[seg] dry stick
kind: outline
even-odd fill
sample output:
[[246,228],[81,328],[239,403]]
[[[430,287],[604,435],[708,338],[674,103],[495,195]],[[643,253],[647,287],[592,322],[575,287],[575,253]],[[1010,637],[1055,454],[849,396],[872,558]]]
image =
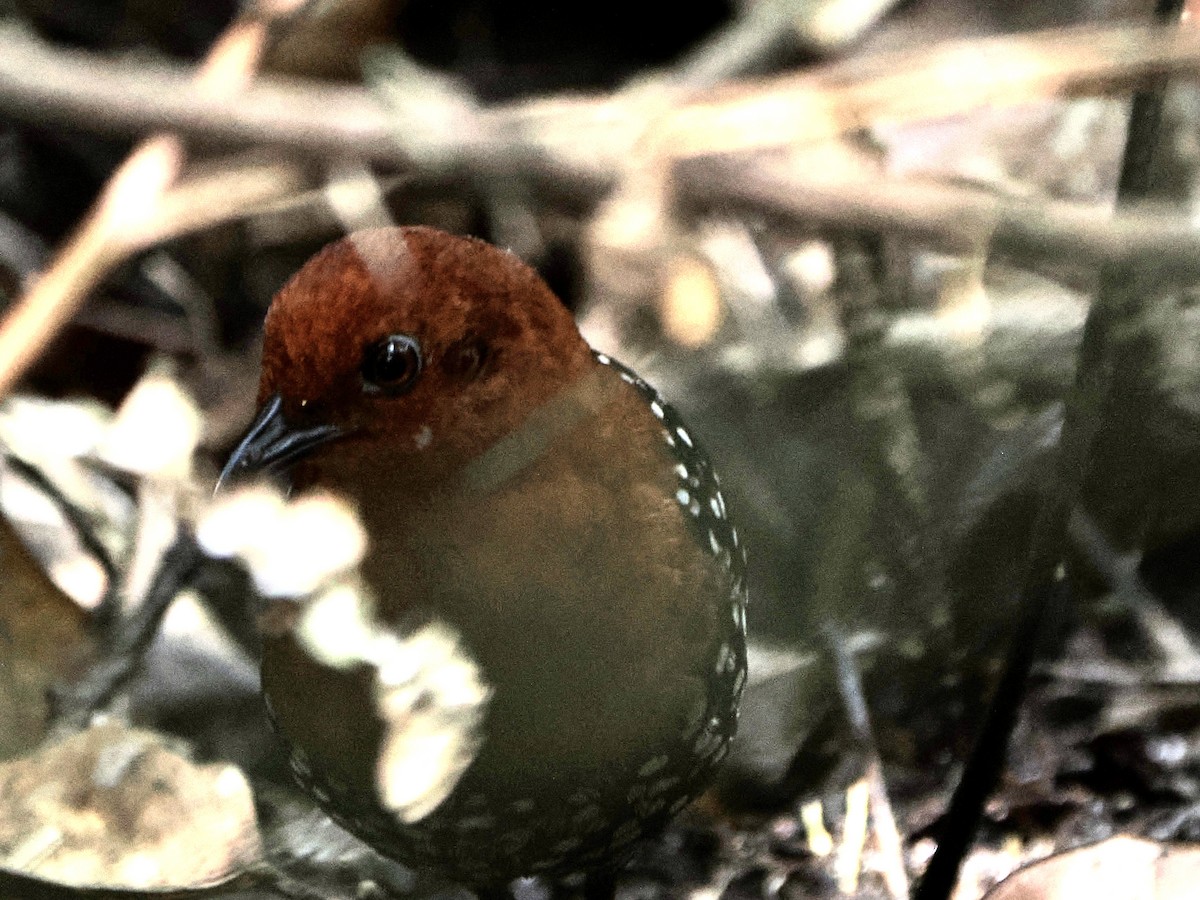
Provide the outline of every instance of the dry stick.
[[0,29],[0,109],[17,117],[118,133],[157,128],[213,140],[274,144],[316,154],[410,163],[404,134],[418,132],[424,142],[442,140],[446,154],[479,169],[518,163],[569,178],[611,182],[636,153],[676,158],[819,141],[876,124],[896,124],[966,113],[981,107],[1020,103],[1055,95],[1110,92],[1164,72],[1200,72],[1200,36],[1187,29],[1156,27],[1086,27],[938,44],[928,48],[887,53],[791,75],[728,86],[700,94],[684,91],[641,89],[600,96],[563,95],[482,109],[471,114],[454,133],[432,135],[418,111],[395,112],[368,91],[301,80],[261,78],[235,98],[204,91],[188,81],[186,70],[173,66],[115,62],[89,54],[53,49],[9,29]]
[[1159,660],[1155,667],[1160,678],[1172,682],[1200,682],[1200,651],[1186,629],[1169,611],[1163,601],[1143,583],[1138,570],[1139,557],[1119,551],[1092,517],[1078,510],[1069,524],[1073,547],[1085,555],[1089,565],[1105,580],[1110,591],[1119,596],[1135,616],[1143,633]]
[[714,207],[734,207],[841,229],[887,233],[907,238],[943,251],[963,255],[985,252],[1057,264],[1067,259],[1082,266],[1151,258],[1162,271],[1183,275],[1200,275],[1200,230],[1183,216],[1155,207],[1125,209],[1116,215],[1098,205],[1010,198],[984,189],[883,177],[867,180],[821,180],[820,173],[806,174],[777,161],[759,161],[752,165],[732,158],[716,157],[685,162],[678,167],[677,190],[686,201]]
[[[883,773],[879,749],[874,735],[858,665],[840,630],[835,625],[828,625],[824,631],[826,648],[833,661],[836,680],[847,719],[858,747],[868,754],[866,769],[860,782],[865,788],[881,862],[880,869],[888,895],[899,900],[908,897],[909,885],[904,863],[903,847]],[[852,872],[843,872],[847,885],[856,884],[860,866],[862,847],[866,837],[865,832],[854,851]],[[848,846],[851,828],[848,823],[844,829],[844,847]],[[851,894],[855,888],[851,886],[843,891]]]
[[98,563],[105,577],[104,591],[93,612],[91,620],[94,628],[101,633],[109,627],[117,613],[119,604],[118,579],[118,567],[108,549],[99,537],[87,512],[80,508],[37,466],[14,454],[9,453],[0,456],[3,466],[9,468],[21,479],[25,480],[52,502],[76,538],[84,552]]
[[171,136],[157,136],[142,143],[122,165],[110,180],[94,208],[55,256],[48,269],[39,276],[6,317],[0,329],[0,396],[4,395],[72,315],[90,291],[119,259],[119,252],[112,238],[113,231],[121,226],[126,210],[138,209],[140,203],[153,204],[157,195],[177,174],[183,155],[181,143]]
[[874,125],[895,125],[968,113],[975,109],[1028,102],[1054,95],[1100,92],[1166,72],[1197,71],[1200,36],[1187,29],[1152,27],[1070,28],[1023,35],[945,42],[920,51],[902,51],[858,58],[809,72],[726,87],[674,107],[656,126],[654,138],[675,158],[802,144],[827,139]]
[[[4,396],[57,332],[67,322],[100,280],[123,258],[142,247],[159,233],[156,221],[160,201],[180,172],[185,156],[180,137],[162,133],[144,140],[112,175],[95,204],[73,234],[0,325],[0,396]],[[215,43],[194,78],[194,89],[200,96],[227,96],[242,89],[255,70],[268,33],[268,20],[243,18],[234,21]],[[185,219],[177,212],[172,222]]]
[[[1200,68],[1200,40],[1188,30],[1146,28],[1072,29],[939,45],[923,51],[886,54],[809,73],[725,88],[671,111],[673,94],[643,90],[593,98],[556,97],[479,111],[467,127],[447,136],[446,154],[482,169],[519,162],[559,181],[575,180],[591,192],[610,184],[641,146],[666,157],[816,140],[878,122],[909,121],[967,111],[979,104],[1016,102],[1060,92],[1109,89],[1163,70],[1188,71]],[[427,128],[389,109],[365,90],[263,78],[235,97],[197,90],[181,68],[136,66],[52,48],[0,28],[5,53],[0,56],[0,108],[43,121],[57,119],[79,126],[121,131],[154,126],[217,139],[270,142],[318,153],[410,161],[402,139],[406,131]],[[933,217],[941,200],[978,230],[994,223],[997,244],[1007,240],[1026,250],[1083,248],[1103,258],[1166,253],[1182,267],[1195,265],[1194,234],[1183,224],[1158,220],[1105,222],[1079,208],[985,202],[981,194],[915,196],[911,187],[891,183],[872,204],[869,193],[846,185],[806,197],[826,209],[842,208],[899,222],[912,211]],[[86,265],[80,274],[94,282],[96,273]],[[951,219],[938,233],[945,236],[956,223]]]
[[[155,198],[150,167],[178,169],[179,145],[173,137],[146,143],[128,159],[114,178],[124,182],[119,186],[111,179],[93,214],[85,220],[45,272],[34,283],[0,327],[0,396],[8,390],[57,330],[78,311],[79,304],[117,263],[152,244],[251,213],[304,190],[310,183],[302,166],[288,162],[234,161],[205,174],[186,178]],[[142,197],[147,209],[133,218],[119,216]]]
[[311,186],[311,179],[304,165],[296,162],[247,158],[227,161],[211,170],[186,176],[161,197],[155,216],[143,232],[131,231],[125,238],[127,246],[138,249],[216,224],[231,218],[250,216],[297,195]]
[[[1063,560],[1070,518],[1087,476],[1106,401],[1119,387],[1124,374],[1117,369],[1114,352],[1143,314],[1151,286],[1139,283],[1131,266],[1107,266],[1103,269],[1100,288],[1085,325],[1073,394],[1069,400],[1058,450],[1057,475],[1035,521],[1021,594],[1021,606],[1005,668],[967,764],[940,828],[937,848],[915,892],[915,900],[946,900],[951,896],[962,863],[975,838],[985,803],[1000,775],[1044,626],[1062,612],[1066,582]],[[1161,81],[1134,97],[1118,191],[1118,203],[1143,200],[1149,193],[1159,132],[1165,83]],[[1178,18],[1182,0],[1158,0],[1156,14],[1162,19]]]
[[158,632],[163,617],[181,589],[193,584],[205,558],[191,534],[180,525],[176,537],[158,562],[151,585],[127,620],[120,622],[112,631],[116,643],[89,670],[87,678],[59,688],[55,696],[55,727],[65,733],[86,727],[94,714],[111,702],[114,696],[135,674],[151,641]]

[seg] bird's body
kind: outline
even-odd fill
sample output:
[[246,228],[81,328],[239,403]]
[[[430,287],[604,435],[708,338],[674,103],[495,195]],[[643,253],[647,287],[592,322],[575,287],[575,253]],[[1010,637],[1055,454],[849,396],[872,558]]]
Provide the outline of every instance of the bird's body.
[[431,615],[455,627],[493,690],[478,755],[444,803],[417,822],[403,823],[379,804],[374,777],[382,733],[364,674],[325,669],[289,635],[267,640],[263,668],[264,692],[302,783],[340,821],[381,851],[475,885],[497,885],[519,875],[587,870],[619,857],[634,840],[660,826],[702,789],[733,735],[745,671],[745,563],[710,464],[675,412],[631,372],[587,347],[567,312],[531,270],[495,247],[426,229],[390,229],[357,234],[322,251],[281,291],[268,315],[261,401],[281,395],[281,414],[321,438],[288,457],[295,485],[343,492],[357,503],[372,544],[362,569],[384,620],[398,627]]

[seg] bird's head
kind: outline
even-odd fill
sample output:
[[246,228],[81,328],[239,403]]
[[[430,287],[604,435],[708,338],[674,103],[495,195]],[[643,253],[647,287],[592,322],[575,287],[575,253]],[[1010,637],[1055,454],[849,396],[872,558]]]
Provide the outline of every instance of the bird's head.
[[398,476],[418,483],[444,477],[479,456],[587,370],[593,359],[571,316],[537,274],[511,254],[478,240],[456,237],[424,226],[361,231],[328,246],[307,262],[276,296],[266,317],[258,417],[222,472],[222,482],[253,472],[280,470],[299,460],[333,454],[345,461],[395,466]]

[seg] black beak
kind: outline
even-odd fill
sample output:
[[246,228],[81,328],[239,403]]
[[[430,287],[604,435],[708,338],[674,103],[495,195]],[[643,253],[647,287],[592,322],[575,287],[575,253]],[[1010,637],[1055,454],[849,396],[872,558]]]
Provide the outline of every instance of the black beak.
[[262,408],[246,435],[233,452],[222,471],[217,483],[216,491],[247,476],[259,473],[278,473],[315,448],[338,437],[344,432],[335,425],[322,425],[304,429],[297,429],[290,426],[284,417],[282,398],[274,394]]

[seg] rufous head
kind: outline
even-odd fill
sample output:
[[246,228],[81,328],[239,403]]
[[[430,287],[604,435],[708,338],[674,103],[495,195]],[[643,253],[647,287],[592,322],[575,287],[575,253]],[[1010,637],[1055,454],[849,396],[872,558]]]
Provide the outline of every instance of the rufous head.
[[240,471],[274,467],[314,453],[336,452],[342,458],[396,456],[419,472],[447,472],[474,459],[592,366],[592,357],[567,310],[534,271],[511,254],[479,240],[454,236],[428,227],[394,227],[357,232],[322,249],[276,295],[266,318],[259,397],[260,417],[227,466],[222,480]]

